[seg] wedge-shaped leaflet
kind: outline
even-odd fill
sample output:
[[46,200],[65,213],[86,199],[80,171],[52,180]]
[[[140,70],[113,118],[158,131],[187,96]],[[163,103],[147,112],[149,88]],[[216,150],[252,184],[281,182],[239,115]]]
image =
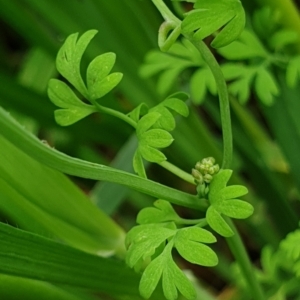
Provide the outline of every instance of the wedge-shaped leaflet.
[[285,239],[280,243],[280,249],[282,249],[286,254],[288,258],[293,260],[295,261],[299,260],[300,262],[300,229],[297,229],[296,231],[289,233]]
[[169,131],[171,131],[175,129],[176,124],[174,116],[172,112],[176,112],[176,113],[185,117],[187,117],[189,113],[188,107],[187,106],[185,102],[189,97],[186,93],[179,92],[179,93],[172,94],[159,104],[151,109],[150,108],[150,112],[156,112],[160,114],[161,116],[153,125],[154,128],[160,128]]
[[137,123],[140,119],[143,116],[147,114],[149,110],[148,106],[144,103],[141,103],[136,107],[129,113],[128,114],[129,117]]
[[192,76],[190,82],[191,95],[192,101],[196,104],[202,104],[205,99],[205,97],[208,90],[211,94],[216,95],[217,91],[216,83],[215,81],[212,73],[208,68],[204,67],[197,70]]
[[241,2],[238,0],[198,0],[195,4],[193,10],[186,14],[185,18],[182,23],[182,32],[185,34],[193,34],[194,39],[201,40],[221,29],[210,45],[215,48],[219,48],[227,45],[236,40],[243,30],[245,25],[245,14]]
[[167,94],[171,89],[175,83],[178,79],[179,75],[186,69],[192,67],[197,67],[205,65],[205,64],[200,54],[195,46],[191,42],[186,39],[183,39],[182,42],[177,42],[173,44],[168,53],[163,53],[157,50],[151,51],[147,54],[145,63],[141,66],[140,72],[141,76],[146,77],[150,77],[158,74],[157,88],[158,92],[163,96]]
[[139,145],[137,150],[142,157],[148,161],[153,162],[159,163],[167,159],[166,158],[165,155],[159,150],[156,148],[164,148],[168,146],[173,142],[173,138],[171,134],[164,130],[160,129],[150,129],[157,121],[161,116],[158,112],[151,112],[141,118],[137,125],[137,136],[139,141]]
[[286,72],[286,81],[289,87],[295,87],[300,78],[300,56],[295,56],[289,61]]
[[121,80],[124,74],[120,73],[115,73],[109,74],[115,63],[116,57],[115,53],[105,53],[95,58],[89,65],[87,71],[87,83],[89,99],[93,101],[102,97],[112,90]]
[[241,34],[238,40],[234,41],[230,44],[222,48],[218,49],[218,53],[219,53],[224,57],[229,60],[241,60],[255,58],[268,58],[269,54],[263,45],[255,34],[249,30],[245,30]]
[[147,299],[151,296],[155,289],[161,277],[162,277],[162,281],[163,291],[166,299],[171,300],[176,300],[178,296],[178,290],[186,299],[190,300],[195,299],[196,295],[195,289],[192,284],[176,264],[173,260],[171,252],[173,245],[172,241],[168,243],[163,252],[148,265],[143,274],[140,282],[139,289],[142,296]]
[[56,66],[59,73],[69,81],[87,100],[88,98],[88,93],[85,85],[82,79],[80,72],[80,65],[81,59],[88,45],[91,40],[96,34],[98,30],[90,30],[86,32],[78,39],[78,33],[71,34],[65,41],[63,45],[60,49],[57,55],[56,62]]
[[125,243],[128,248],[126,259],[126,263],[131,267],[134,267],[139,261],[141,259],[145,260],[146,258],[150,257],[154,254],[156,249],[169,238],[176,234],[176,230],[165,227],[165,225],[157,224],[147,224],[145,225],[139,225],[132,228],[127,234]]
[[179,220],[180,221],[181,219],[175,211],[172,206],[169,202],[165,200],[159,199],[154,202],[154,207],[147,207],[141,210],[138,215],[137,218],[137,223],[142,224],[159,223],[163,222],[174,221],[175,222]]
[[260,100],[266,105],[271,105],[274,101],[274,96],[278,96],[280,92],[279,89],[278,85],[274,77],[270,71],[263,68],[261,68],[257,73],[255,80],[255,90]]
[[234,198],[245,195],[249,191],[243,186],[237,185],[226,187],[227,183],[232,174],[232,170],[222,170],[214,176],[210,184],[210,188],[209,192],[208,197],[210,204],[211,204],[206,213],[206,218],[209,225],[213,229],[221,235],[225,237],[233,236],[233,232],[230,227],[227,223],[222,216],[222,214],[232,218],[243,219],[249,217],[253,212],[253,208],[251,204]]
[[63,126],[67,126],[72,124],[78,121],[96,111],[95,107],[84,103],[80,100],[68,85],[61,81],[56,79],[50,79],[48,86],[48,95],[51,101],[57,106],[62,108],[55,111],[55,118],[57,123]]
[[181,256],[186,260],[194,264],[205,266],[215,266],[218,262],[218,258],[215,252],[209,247],[203,244],[206,243],[213,243],[217,241],[213,234],[206,230],[202,228],[196,227],[187,227],[182,229],[178,230],[174,239],[175,241],[175,246]]

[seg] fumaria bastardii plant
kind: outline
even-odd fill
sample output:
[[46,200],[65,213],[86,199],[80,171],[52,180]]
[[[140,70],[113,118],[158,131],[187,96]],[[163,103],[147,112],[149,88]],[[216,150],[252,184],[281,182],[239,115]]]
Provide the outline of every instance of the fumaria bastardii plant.
[[[45,140],[41,141],[12,118],[4,109],[0,108],[0,299],[10,299],[17,292],[25,299],[86,300],[96,299],[209,300],[224,299],[247,300],[279,300],[300,299],[300,232],[297,228],[297,206],[285,200],[299,199],[299,139],[299,89],[297,85],[300,74],[300,17],[298,34],[293,26],[284,27],[284,12],[267,6],[245,13],[241,0],[122,0],[118,1],[96,0],[74,1],[69,14],[62,9],[68,1],[42,1],[26,0],[24,14],[43,20],[41,28],[36,29],[28,18],[28,27],[47,44],[43,29],[52,37],[59,31],[54,6],[64,19],[66,27],[61,35],[57,34],[55,42],[60,46],[53,69],[45,80],[46,101],[57,136],[67,128],[75,132],[71,146],[82,146],[81,140],[99,144],[98,137],[106,150],[116,150],[131,135],[110,166],[106,165],[111,152],[99,159],[98,151],[80,154],[84,159],[75,158],[52,148],[51,134],[41,134]],[[142,36],[148,29],[149,23],[136,31],[138,22],[146,22],[151,6],[162,20],[158,33],[156,50]],[[215,297],[212,288],[203,288],[204,283],[195,274],[199,272],[214,272],[228,283],[225,294]],[[63,173],[81,178],[101,181],[96,200],[94,190],[87,196]],[[0,18],[23,6],[21,0],[6,1],[7,9],[0,9]],[[117,217],[118,222],[108,215],[127,195],[130,203]],[[41,52],[33,55],[34,73],[39,74]],[[239,230],[249,233],[246,244],[251,256],[252,264],[240,235]],[[22,32],[21,17],[10,22]],[[101,35],[102,46],[93,52],[96,39]],[[286,7],[291,0],[269,1]],[[107,24],[120,33],[116,39],[109,31]],[[255,242],[262,248],[261,254],[251,249]],[[43,108],[36,106],[36,111],[42,120]],[[85,12],[90,12],[96,23],[91,23]],[[172,187],[162,184],[164,174]],[[233,156],[233,138],[238,151]],[[87,58],[88,53],[101,54]],[[100,121],[103,127],[93,126]],[[125,223],[126,230],[121,227],[119,223]],[[57,37],[65,36],[64,43]],[[0,83],[0,101],[3,87]],[[126,215],[130,209],[131,221]],[[120,43],[120,49],[113,50]]]
[[[176,124],[175,114],[187,117],[189,112],[186,102],[189,96],[182,91],[168,96],[156,106],[149,108],[144,102],[126,114],[101,105],[101,98],[113,89],[122,79],[122,73],[110,73],[116,60],[115,53],[106,53],[97,57],[88,65],[85,78],[81,78],[80,67],[81,58],[87,46],[97,31],[91,30],[78,37],[77,33],[68,37],[58,53],[56,63],[58,71],[71,85],[55,78],[49,81],[48,94],[52,102],[60,108],[54,112],[56,120],[62,126],[70,125],[93,113],[106,113],[118,118],[132,126],[136,133],[138,144],[133,160],[134,171],[141,177],[147,179],[144,160],[158,164],[187,181],[196,185],[197,199],[191,208],[205,212],[204,217],[199,219],[185,219],[180,217],[173,208],[170,199],[161,198],[154,202],[154,207],[142,209],[137,217],[137,225],[128,232],[126,239],[127,254],[125,259],[128,266],[142,273],[139,287],[140,293],[146,300],[150,297],[161,280],[164,295],[168,300],[178,299],[178,291],[187,299],[196,299],[196,292],[192,284],[173,259],[173,249],[176,249],[181,257],[191,263],[209,267],[218,265],[218,256],[209,245],[217,241],[214,231],[227,239],[236,257],[242,265],[245,277],[253,288],[254,299],[262,299],[262,293],[252,273],[249,262],[246,257],[237,232],[230,218],[243,219],[249,217],[253,212],[253,206],[238,198],[248,193],[247,189],[241,185],[226,186],[232,174],[230,167],[232,152],[232,140],[227,88],[220,68],[209,48],[202,40],[209,35],[216,34],[210,46],[217,48],[225,46],[237,39],[243,30],[245,22],[245,13],[239,0],[220,0],[194,1],[194,9],[186,13],[183,20],[178,19],[168,8],[162,0],[152,0],[164,19],[159,31],[158,42],[162,51],[167,52],[176,41],[182,38],[184,43],[188,42],[199,51],[214,76],[219,95],[224,147],[221,169],[212,157],[204,158],[196,163],[191,175],[168,162],[167,158],[161,149],[168,147],[174,140],[171,133]],[[189,207],[189,203],[184,204]]]

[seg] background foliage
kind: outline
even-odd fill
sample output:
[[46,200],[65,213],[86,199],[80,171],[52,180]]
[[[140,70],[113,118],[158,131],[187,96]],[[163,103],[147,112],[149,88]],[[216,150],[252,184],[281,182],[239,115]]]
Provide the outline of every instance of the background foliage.
[[[0,0],[0,106],[6,110],[27,130],[57,149],[71,156],[93,162],[112,166],[133,173],[132,160],[137,142],[130,127],[107,115],[91,115],[72,126],[62,127],[56,124],[54,117],[55,106],[49,101],[46,91],[49,79],[58,76],[55,66],[55,56],[66,37],[72,33],[95,29],[99,32],[87,49],[82,64],[82,71],[95,56],[107,52],[116,52],[116,62],[113,71],[125,74],[118,88],[103,97],[101,103],[126,113],[142,102],[150,107],[164,100],[168,94],[183,90],[192,95],[189,105],[190,113],[187,118],[176,117],[177,127],[172,134],[176,141],[164,152],[170,161],[189,173],[198,160],[210,155],[221,161],[221,135],[216,88],[207,67],[188,42],[172,48],[170,54],[158,52],[157,31],[162,19],[150,0],[117,0],[113,1],[97,0],[55,0],[49,1],[27,0]],[[284,297],[300,297],[297,287],[299,283],[299,236],[300,195],[300,148],[299,93],[300,20],[297,6],[290,1],[260,0],[256,2],[243,0],[246,11],[247,27],[239,40],[214,52],[228,81],[231,98],[234,145],[233,168],[236,174],[229,180],[233,184],[242,184],[248,186],[249,194],[244,198],[254,206],[255,214],[244,223],[236,222],[269,299],[290,299]],[[22,295],[23,299],[39,299],[46,294],[52,299],[140,299],[138,292],[139,276],[117,259],[124,257],[124,233],[134,225],[138,210],[152,204],[154,198],[114,183],[68,177],[39,163],[15,142],[4,135],[5,126],[11,118],[1,109],[0,138],[0,233],[1,237],[0,258],[0,298],[15,299]],[[220,238],[213,248],[219,255],[219,265],[209,269],[177,260],[183,269],[192,269],[191,279],[196,282],[198,299],[247,299],[247,288],[240,278],[238,267],[231,264],[232,258],[224,242]],[[148,174],[151,179],[186,192],[194,193],[194,187],[174,177],[158,166],[148,164]],[[178,212],[188,218],[199,218],[194,213],[181,208]],[[175,2],[174,9],[180,14],[183,7],[188,10],[192,6],[179,6]],[[162,299],[161,291],[157,290],[152,299]],[[102,258],[114,254],[119,258]],[[290,233],[285,242],[279,243]],[[230,265],[233,271],[227,272]]]

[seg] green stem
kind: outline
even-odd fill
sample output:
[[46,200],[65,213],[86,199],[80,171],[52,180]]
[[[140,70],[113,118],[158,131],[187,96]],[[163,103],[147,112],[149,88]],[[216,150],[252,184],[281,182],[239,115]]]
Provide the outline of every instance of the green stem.
[[113,109],[102,106],[97,103],[95,103],[95,105],[99,112],[103,112],[110,115],[120,119],[124,121],[130,125],[134,128],[136,128],[137,125],[136,122],[126,115],[120,112]]
[[254,269],[250,261],[247,253],[243,243],[239,234],[236,228],[230,218],[226,218],[227,223],[229,223],[231,227],[234,232],[234,236],[226,239],[229,247],[234,256],[238,263],[252,293],[252,299],[259,300],[265,300],[262,290],[259,284],[255,275]]
[[174,15],[166,5],[163,0],[152,0],[153,3],[161,14],[163,18],[167,21],[175,22],[176,24],[180,24],[181,21]]
[[220,110],[221,118],[222,129],[223,141],[223,155],[222,168],[225,169],[230,168],[232,157],[233,148],[232,143],[232,137],[231,122],[229,101],[227,87],[223,74],[219,65],[214,56],[206,45],[203,41],[195,41],[193,38],[187,37],[197,48],[208,65],[212,72],[215,79],[219,95]]
[[196,196],[176,190],[150,180],[142,178],[138,176],[106,166],[93,163],[74,158],[64,154],[44,144],[34,136],[28,132],[5,112],[1,107],[0,109],[0,132],[6,139],[32,158],[41,163],[64,173],[75,176],[97,180],[102,180],[117,183],[157,198],[165,199],[175,204],[204,211],[207,209],[207,203]]
[[194,177],[190,174],[186,172],[174,165],[167,161],[162,161],[164,162],[158,163],[158,164],[169,171],[185,181],[195,185]]

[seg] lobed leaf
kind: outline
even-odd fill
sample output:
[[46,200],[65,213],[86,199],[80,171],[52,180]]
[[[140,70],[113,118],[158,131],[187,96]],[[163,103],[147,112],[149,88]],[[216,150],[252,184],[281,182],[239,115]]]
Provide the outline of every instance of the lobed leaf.
[[181,269],[175,264],[172,258],[171,252],[173,245],[172,240],[165,248],[162,254],[156,258],[148,265],[143,274],[140,282],[139,289],[142,296],[147,299],[151,296],[157,285],[161,276],[162,278],[163,291],[166,299],[171,300],[176,300],[178,296],[177,288],[185,298],[189,300],[195,299],[196,295],[195,289],[191,283],[183,273]]
[[96,80],[89,88],[89,99],[94,100],[96,100],[104,96],[109,92],[115,87],[118,85],[124,75],[121,73],[113,73],[101,80]]
[[202,243],[211,243],[216,242],[216,238],[208,231],[204,229],[197,227],[188,227],[178,230],[175,237],[175,246],[181,256],[186,260],[192,263],[204,266],[215,266],[218,262],[218,258],[214,251],[209,247]]
[[210,227],[214,230],[221,235],[225,237],[230,237],[234,235],[234,233],[230,227],[226,222],[218,211],[213,205],[209,207],[206,213],[206,219]]
[[296,86],[296,84],[300,77],[300,56],[294,56],[289,62],[287,66],[286,75],[286,81],[288,85],[288,86],[292,88]]
[[283,241],[281,241],[280,245],[280,249],[281,249],[286,253],[287,257],[295,261],[298,260],[300,260],[300,229],[298,229],[293,232],[289,233]]
[[239,219],[243,219],[247,218],[252,215],[254,210],[252,205],[244,201],[234,199],[236,200],[229,200],[223,201],[217,205],[217,207],[218,211],[229,217]]
[[269,42],[269,44],[271,48],[278,51],[278,50],[283,48],[286,46],[294,43],[297,42],[298,38],[299,38],[297,32],[296,32],[292,30],[284,29],[282,29],[277,31],[270,37]]
[[192,100],[195,104],[202,104],[205,98],[206,94],[206,90],[208,90],[214,95],[216,95],[217,90],[215,81],[211,71],[207,68],[201,68],[196,71],[192,76],[190,82],[190,88],[191,92]]
[[170,131],[174,130],[176,125],[174,117],[170,111],[162,104],[157,106],[156,106],[149,110],[152,112],[156,112],[160,114],[162,116],[156,122],[153,127],[156,128],[161,128],[165,130]]
[[138,138],[140,136],[152,127],[161,116],[159,113],[155,112],[150,112],[141,118],[137,124],[137,134]]
[[240,185],[234,185],[227,187],[224,189],[222,189],[222,194],[225,200],[226,199],[231,199],[242,196],[246,195],[248,193],[248,189],[244,186]]
[[90,30],[86,31],[78,40],[78,33],[75,33],[68,36],[63,45],[60,49],[57,55],[56,62],[56,66],[59,73],[71,83],[84,97],[88,99],[88,93],[85,85],[82,79],[80,72],[80,64],[83,54],[92,38],[97,34],[97,30]]
[[213,203],[218,201],[218,197],[220,196],[220,190],[224,189],[226,186],[232,174],[232,170],[226,169],[225,170],[221,170],[215,175],[214,176],[210,184],[209,199],[210,203],[213,204]]
[[129,113],[128,114],[129,117],[137,123],[139,122],[140,118],[148,113],[148,107],[145,103],[141,103],[136,107]]
[[68,85],[61,81],[56,79],[50,79],[48,86],[48,95],[51,101],[56,105],[64,109],[55,110],[55,118],[57,123],[63,126],[70,125],[78,121],[92,113],[96,111],[95,107],[86,104],[81,101],[75,94]]
[[227,187],[227,183],[232,174],[232,170],[220,170],[219,173],[214,176],[210,184],[208,196],[209,201],[211,205],[208,209],[206,213],[206,217],[207,221],[211,228],[220,234],[226,237],[232,236],[233,232],[230,227],[223,218],[221,214],[234,218],[243,219],[249,217],[253,213],[253,209],[252,205],[248,203],[234,198],[245,195],[249,191],[244,186],[236,185],[231,186]]
[[154,207],[147,207],[141,210],[138,215],[137,218],[137,223],[141,224],[158,223],[170,221],[175,221],[179,219],[181,219],[180,218],[171,205],[168,201],[160,199],[154,202],[155,209]]
[[148,161],[151,162],[159,163],[164,161],[166,160],[166,156],[160,151],[154,148],[144,144],[140,144],[138,148],[143,158]]
[[182,24],[182,32],[185,34],[193,34],[194,39],[201,40],[222,28],[211,43],[212,47],[219,48],[228,45],[238,37],[244,29],[245,23],[245,14],[240,1],[236,0],[199,0],[194,4],[194,9],[186,14]]
[[262,68],[258,70],[255,80],[255,90],[260,100],[266,105],[271,105],[274,101],[274,96],[278,96],[279,94],[279,90],[278,85],[275,79],[271,73],[265,69],[263,68]]
[[268,53],[260,41],[253,32],[245,29],[240,36],[238,40],[234,41],[230,44],[220,49],[218,49],[218,53],[224,57],[229,60],[242,60],[260,57],[264,58],[268,57]]
[[116,56],[115,53],[109,52],[98,56],[91,61],[87,69],[87,86],[89,91],[97,81],[101,81],[106,77],[108,76],[114,65],[116,60]]
[[171,134],[168,132],[164,130],[160,129],[151,129],[141,135],[140,142],[151,147],[158,148],[164,148],[169,146],[173,141],[174,140]]
[[131,268],[141,259],[145,259],[152,256],[155,253],[155,249],[159,247],[165,241],[176,233],[176,231],[172,229],[166,228],[158,224],[147,224],[143,225],[139,225],[132,228],[127,234],[125,242],[128,249],[126,257],[126,262]]
[[147,178],[146,172],[144,166],[144,165],[141,154],[140,153],[138,150],[136,150],[133,159],[133,168],[134,170],[140,177]]

